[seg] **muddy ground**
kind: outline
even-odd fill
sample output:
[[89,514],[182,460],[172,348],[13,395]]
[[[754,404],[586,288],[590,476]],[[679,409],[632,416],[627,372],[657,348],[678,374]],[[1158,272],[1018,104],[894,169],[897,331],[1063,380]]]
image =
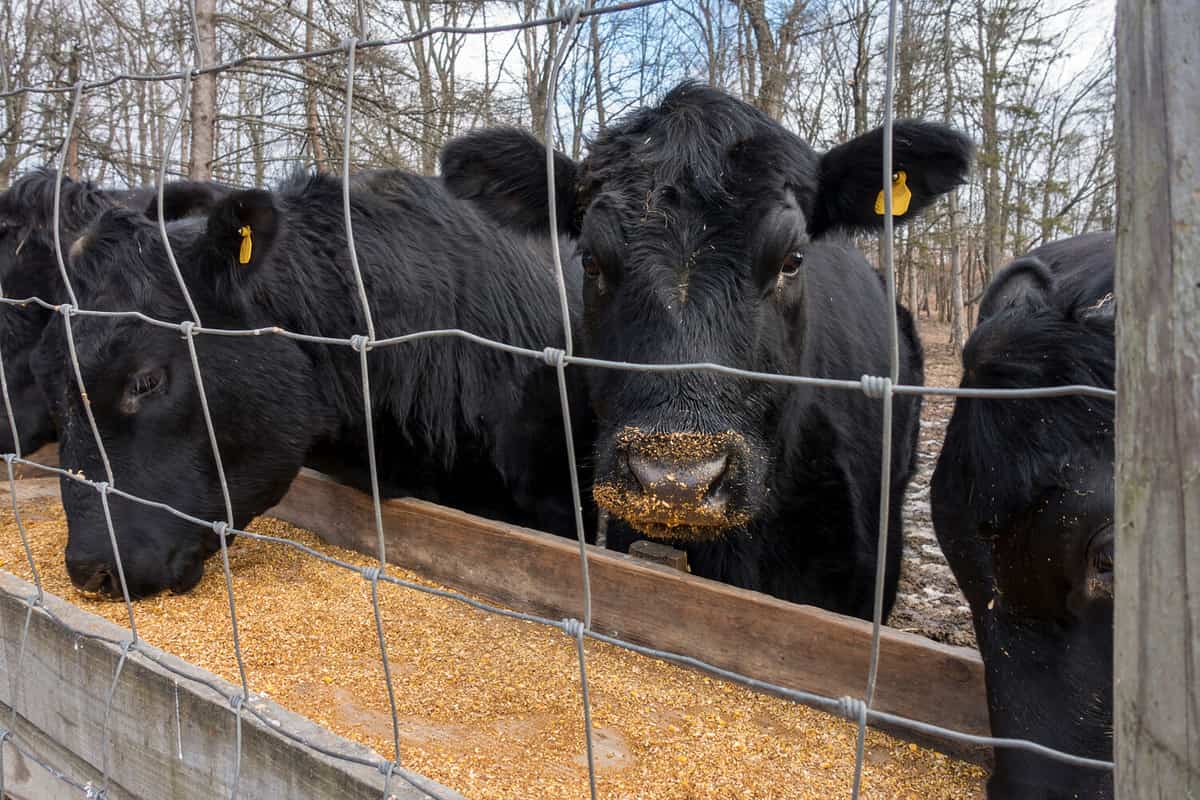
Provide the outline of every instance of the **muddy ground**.
[[[905,545],[899,594],[888,623],[891,627],[924,635],[942,642],[973,647],[975,643],[969,609],[940,549],[933,528],[929,504],[930,482],[953,406],[951,398],[926,397],[923,404],[917,471],[908,487],[904,506],[905,524]],[[949,343],[949,326],[923,319],[919,324],[925,352],[925,384],[931,386],[958,386],[961,374],[960,360]]]

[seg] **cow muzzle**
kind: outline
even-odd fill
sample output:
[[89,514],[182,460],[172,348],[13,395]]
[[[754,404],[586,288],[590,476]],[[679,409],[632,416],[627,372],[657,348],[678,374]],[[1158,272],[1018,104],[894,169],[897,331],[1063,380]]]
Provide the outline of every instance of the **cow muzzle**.
[[612,514],[626,521],[643,534],[655,539],[702,541],[716,538],[749,520],[749,514],[738,503],[748,450],[744,437],[732,431],[713,434],[697,432],[648,433],[636,428],[626,428],[616,438],[616,448],[609,476],[596,484],[593,495],[598,504]]

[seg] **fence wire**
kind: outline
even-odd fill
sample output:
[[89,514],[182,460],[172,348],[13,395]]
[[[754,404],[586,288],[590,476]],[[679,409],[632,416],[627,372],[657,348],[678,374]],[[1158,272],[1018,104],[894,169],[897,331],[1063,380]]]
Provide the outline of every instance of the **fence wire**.
[[[574,354],[565,278],[557,236],[557,203],[552,129],[559,76],[583,19],[655,5],[666,0],[634,0],[611,5],[567,5],[559,15],[516,23],[474,27],[436,26],[399,38],[362,41],[350,36],[339,47],[272,55],[253,54],[215,64],[201,64],[194,7],[191,3],[195,65],[177,71],[154,74],[120,73],[68,86],[25,86],[3,91],[0,95],[73,93],[71,109],[57,163],[53,219],[53,249],[69,303],[55,303],[41,297],[0,298],[0,304],[39,307],[61,314],[72,372],[105,473],[104,481],[32,461],[20,452],[17,426],[0,352],[0,387],[15,451],[4,455],[14,516],[33,580],[13,672],[12,708],[8,728],[0,727],[0,795],[4,795],[4,751],[5,745],[86,798],[106,798],[110,779],[111,709],[124,666],[129,658],[146,660],[180,679],[225,695],[234,716],[232,798],[237,798],[241,775],[242,719],[246,712],[295,743],[333,759],[379,770],[385,800],[395,777],[436,798],[438,790],[414,778],[402,767],[398,716],[378,589],[381,582],[453,601],[487,613],[555,628],[574,641],[579,669],[590,797],[598,798],[585,639],[698,670],[718,678],[808,705],[857,723],[853,800],[860,796],[867,725],[885,725],[964,744],[1021,750],[1079,767],[1112,770],[1113,763],[1063,752],[1031,741],[970,734],[872,708],[878,673],[888,530],[893,401],[897,394],[1006,399],[1079,395],[1111,399],[1116,392],[1101,387],[1077,385],[998,390],[906,385],[899,383],[899,344],[893,252],[892,139],[897,1],[889,0],[882,175],[884,210],[880,252],[889,300],[889,375],[842,380],[750,371],[713,363],[648,364],[599,360]],[[759,680],[685,655],[636,644],[592,629],[591,591],[565,369],[572,366],[654,373],[701,371],[737,379],[858,391],[880,401],[883,420],[878,552],[870,656],[864,696],[836,698]],[[168,238],[163,211],[167,159],[161,161],[157,191],[158,227],[173,274],[185,300],[190,320],[160,320],[138,311],[104,311],[81,308],[62,255],[60,201],[67,152],[84,93],[125,81],[180,81],[180,115],[166,141],[170,150],[184,122],[186,101],[196,76],[221,73],[249,63],[299,61],[344,53],[346,72],[342,175],[342,200],[348,255],[365,331],[346,338],[311,335],[274,326],[237,330],[206,328],[198,314]],[[359,50],[395,46],[441,34],[491,34],[562,25],[557,52],[552,52],[545,119],[546,165],[551,249],[562,316],[564,346],[532,350],[455,328],[423,331],[378,339],[356,250],[350,204],[350,176],[355,57]],[[583,594],[581,617],[558,620],[499,607],[450,590],[432,588],[388,574],[368,368],[371,351],[436,338],[459,339],[524,358],[539,359],[556,371],[568,455]],[[379,566],[360,568],[288,539],[236,529],[227,481],[194,340],[199,335],[234,337],[277,336],[310,343],[349,347],[358,355]],[[227,544],[232,535],[292,548],[333,568],[356,572],[368,583],[390,712],[393,750],[390,760],[374,760],[340,753],[289,731],[256,707],[246,670]],[[225,520],[203,520],[162,503],[127,492],[118,487],[91,407],[75,347],[72,318],[129,319],[179,332],[185,340],[224,503]],[[228,696],[222,683],[187,672],[162,659],[140,638],[109,507],[110,495],[163,512],[213,532],[218,536],[240,691]],[[16,463],[87,486],[99,495],[129,622],[129,638],[115,639],[71,626],[48,608],[17,501]],[[79,783],[21,743],[15,734],[27,640],[34,613],[81,640],[103,643],[120,651],[105,704],[100,786]]]

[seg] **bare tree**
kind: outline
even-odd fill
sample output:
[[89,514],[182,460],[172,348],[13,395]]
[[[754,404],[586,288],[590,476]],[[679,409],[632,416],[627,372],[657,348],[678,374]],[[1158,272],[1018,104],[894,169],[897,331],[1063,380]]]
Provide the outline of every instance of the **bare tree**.
[[[194,180],[211,180],[217,113],[217,79],[215,73],[207,73],[195,77],[192,84],[190,161],[188,168],[189,177]],[[216,0],[193,0],[195,19],[195,43],[197,63],[202,66],[216,63]]]

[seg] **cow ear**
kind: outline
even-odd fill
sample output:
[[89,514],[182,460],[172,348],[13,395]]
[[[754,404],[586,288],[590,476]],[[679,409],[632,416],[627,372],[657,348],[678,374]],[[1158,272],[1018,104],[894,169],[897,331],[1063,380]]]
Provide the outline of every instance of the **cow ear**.
[[205,235],[205,246],[220,259],[225,259],[238,270],[253,269],[265,261],[274,242],[279,227],[279,217],[270,192],[255,189],[235,192],[215,204],[209,213]]
[[1013,305],[1043,297],[1053,287],[1053,276],[1048,267],[1036,256],[1024,256],[1013,261],[995,276],[980,302],[979,315],[980,322]]
[[[473,132],[447,142],[440,155],[440,168],[446,186],[453,195],[473,203],[495,222],[531,233],[547,233],[549,211],[544,144],[525,131],[513,128],[497,128]],[[557,221],[560,233],[577,235],[576,205],[578,165],[557,150],[554,154]]]
[[[168,221],[181,219],[191,216],[198,216],[210,211],[227,193],[215,185],[192,181],[173,181],[163,185],[163,218]],[[154,221],[158,221],[158,197],[156,191],[150,198],[144,211],[146,217]]]
[[[907,222],[939,197],[965,182],[973,155],[973,144],[961,132],[939,124],[907,120],[895,122],[893,129],[893,217],[896,222]],[[833,230],[858,231],[878,230],[883,224],[882,180],[883,130],[878,128],[834,148],[821,157],[817,197],[809,233],[816,237]]]

